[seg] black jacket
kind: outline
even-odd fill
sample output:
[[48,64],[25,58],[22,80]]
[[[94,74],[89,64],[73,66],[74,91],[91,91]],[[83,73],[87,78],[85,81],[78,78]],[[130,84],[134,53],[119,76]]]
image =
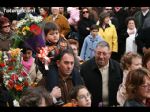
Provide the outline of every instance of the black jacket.
[[127,100],[123,106],[126,107],[145,107],[147,106],[135,100]]
[[[97,65],[96,66],[95,58],[93,58],[82,64],[81,67],[80,73],[83,78],[85,85],[91,93],[92,95],[92,106],[93,106],[97,107],[100,101],[101,103],[102,101],[102,78],[101,74]],[[114,60],[110,59],[109,64],[109,77],[108,81],[109,79],[108,85],[109,91],[108,89],[109,93],[109,106],[117,105],[116,95],[117,95],[118,88],[120,84],[122,81],[123,72],[122,71],[120,67],[119,63]]]
[[[59,78],[58,67],[56,65],[52,65],[48,67],[50,68],[49,69],[46,80],[46,87],[48,91],[50,91],[54,88],[52,87],[58,86]],[[74,86],[79,85],[83,85],[84,83],[81,76],[80,75],[79,71],[78,70],[74,68],[71,74],[72,76],[72,81]]]

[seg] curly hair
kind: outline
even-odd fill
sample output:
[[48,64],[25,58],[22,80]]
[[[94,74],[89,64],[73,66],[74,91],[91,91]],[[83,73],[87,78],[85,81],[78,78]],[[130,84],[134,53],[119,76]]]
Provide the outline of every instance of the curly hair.
[[128,52],[124,54],[121,58],[120,63],[123,70],[129,70],[127,69],[131,66],[132,62],[132,59],[137,58],[141,58],[142,60],[142,58],[139,54],[131,52]]

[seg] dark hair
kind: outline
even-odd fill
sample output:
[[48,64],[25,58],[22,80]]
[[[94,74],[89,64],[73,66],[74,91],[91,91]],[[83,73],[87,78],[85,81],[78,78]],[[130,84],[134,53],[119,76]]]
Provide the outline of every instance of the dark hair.
[[143,66],[147,68],[147,65],[146,65],[149,60],[150,62],[150,50],[144,54],[143,59]]
[[75,32],[70,32],[67,39],[73,39],[78,41],[78,34]]
[[138,68],[140,69],[133,70],[128,73],[125,84],[126,89],[127,93],[127,99],[138,99],[139,96],[136,95],[138,94],[137,91],[142,84],[144,84],[144,79],[145,77],[149,77],[150,79],[150,73],[147,69],[143,68]]
[[58,30],[59,31],[60,30],[58,25],[56,23],[52,22],[47,22],[44,27],[44,29],[45,37],[48,33],[48,32],[52,30],[53,31]]
[[23,48],[22,53],[25,54],[26,54],[26,51],[29,50],[30,50],[34,53],[32,49],[33,48],[27,47],[25,48]]
[[2,16],[1,18],[0,16],[0,28],[2,28],[3,24],[8,23],[10,23],[10,20],[6,17]]
[[82,7],[80,11],[80,20],[84,19],[83,18],[83,10],[86,9],[87,9],[89,13],[89,17],[91,20],[91,14],[89,8],[85,7]]
[[90,29],[91,31],[94,30],[98,30],[99,32],[99,26],[96,25],[96,24],[92,24],[94,25],[91,25]]
[[72,51],[71,47],[68,48],[64,50],[60,51],[60,53],[57,58],[57,60],[61,60],[62,58],[65,54],[69,54],[73,56],[75,60],[75,56],[73,50]]
[[31,87],[26,90],[22,95],[20,100],[19,103],[21,107],[37,107],[41,104],[42,98],[44,98],[47,106],[53,105],[52,104],[52,100],[50,96],[49,95],[49,94],[46,89],[42,86],[38,86],[38,87],[31,88]]
[[75,45],[77,48],[78,50],[79,48],[79,42],[77,40],[73,39],[68,39],[68,43],[71,45]]
[[101,12],[99,17],[100,23],[101,25],[103,23],[105,18],[108,17],[110,17],[110,14],[107,12],[103,12],[105,11]]
[[45,10],[43,11],[46,11],[49,16],[50,12],[50,8],[48,7],[40,7],[41,10],[41,8]]
[[125,21],[126,25],[127,26],[130,20],[133,20],[135,24],[135,28],[137,25],[136,19],[132,16],[129,17],[127,17]]
[[80,89],[84,88],[88,90],[86,86],[82,85],[78,85],[74,87],[73,87],[69,93],[69,100],[76,99],[77,99],[77,96]]

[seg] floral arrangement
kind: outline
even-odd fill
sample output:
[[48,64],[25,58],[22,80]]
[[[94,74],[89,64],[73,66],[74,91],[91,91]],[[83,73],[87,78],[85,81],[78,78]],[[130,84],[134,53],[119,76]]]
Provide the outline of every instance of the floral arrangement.
[[[45,70],[49,70],[48,66],[51,61],[52,58],[54,58],[54,55],[59,54],[59,49],[55,46],[45,46],[47,47],[43,47],[39,50],[39,54],[38,52],[37,56],[41,61],[43,64],[44,62]],[[50,54],[51,52],[51,56],[49,56]]]
[[8,90],[14,99],[19,100],[20,97],[23,91],[27,90],[26,89],[29,85],[28,80],[29,82],[29,77],[27,73],[23,70],[23,67],[21,63],[21,49],[17,48],[18,49],[10,49],[8,52],[4,51],[0,51],[0,71],[2,72],[3,76],[3,83],[4,85]]
[[41,34],[42,30],[41,27],[41,23],[43,19],[42,16],[34,16],[31,14],[27,14],[24,19],[22,19],[19,21],[18,22],[16,28],[16,29],[18,36],[23,37],[23,39],[25,39],[31,37],[35,35],[37,36],[37,35]]
[[65,39],[61,38],[57,44],[57,45],[48,46],[42,47],[39,49],[37,56],[42,63],[44,64],[45,68],[45,70],[49,70],[48,66],[52,61],[52,59],[60,58],[59,57],[60,52],[64,50],[65,49],[67,49],[68,45],[67,41]]

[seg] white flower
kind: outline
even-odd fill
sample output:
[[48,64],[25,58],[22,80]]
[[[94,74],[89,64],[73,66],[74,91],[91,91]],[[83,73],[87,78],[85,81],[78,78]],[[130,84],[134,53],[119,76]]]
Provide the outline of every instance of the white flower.
[[19,102],[15,99],[14,101],[13,99],[13,103],[14,107],[20,107]]
[[24,78],[20,77],[17,79],[22,82],[24,80],[22,79]]

